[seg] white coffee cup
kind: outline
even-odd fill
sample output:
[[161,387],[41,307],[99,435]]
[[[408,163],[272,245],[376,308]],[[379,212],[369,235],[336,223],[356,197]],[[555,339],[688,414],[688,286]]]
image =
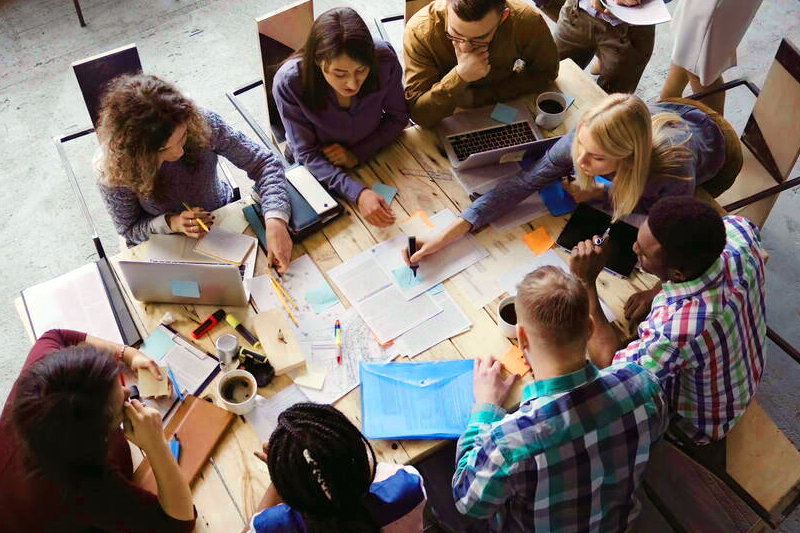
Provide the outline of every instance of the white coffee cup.
[[226,409],[236,414],[241,415],[248,413],[254,407],[257,394],[257,384],[253,375],[247,371],[237,369],[226,373],[222,376],[218,383],[217,391],[221,402]]
[[[539,95],[536,101],[537,114],[534,122],[539,126],[545,129],[551,130],[559,126],[564,120],[567,108],[566,104],[567,102],[565,96],[558,92],[544,92]],[[546,101],[555,102],[561,106],[561,112],[554,112],[553,108],[548,110],[541,107],[541,103]]]
[[[505,298],[498,304],[497,313],[498,321],[497,321],[499,329],[503,335],[509,338],[517,338],[516,329],[516,313],[514,305],[515,303],[515,296],[510,296]],[[503,316],[509,312],[502,312],[509,305],[514,312],[513,315],[513,325],[511,322],[510,318]]]

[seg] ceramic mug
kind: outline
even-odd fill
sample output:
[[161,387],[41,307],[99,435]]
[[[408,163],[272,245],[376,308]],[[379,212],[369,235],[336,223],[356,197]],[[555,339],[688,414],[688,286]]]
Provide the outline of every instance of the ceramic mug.
[[249,372],[237,369],[224,374],[218,383],[217,391],[221,402],[226,409],[238,415],[242,415],[247,413],[254,407],[257,394],[257,384],[253,375]]
[[556,92],[545,92],[540,94],[536,101],[537,114],[534,122],[539,126],[545,129],[551,130],[561,125],[565,117],[567,106],[566,98],[563,94]]
[[497,311],[498,321],[498,327],[503,335],[509,338],[516,338],[516,331],[517,317],[515,309],[515,296],[510,296],[503,299],[498,305]]

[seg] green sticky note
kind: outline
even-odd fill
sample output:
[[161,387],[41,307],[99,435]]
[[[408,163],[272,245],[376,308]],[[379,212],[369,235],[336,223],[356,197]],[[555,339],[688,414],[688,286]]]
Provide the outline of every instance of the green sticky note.
[[146,354],[156,361],[160,361],[175,345],[170,334],[163,327],[158,327],[153,332],[144,342],[140,349]]
[[398,190],[397,188],[386,185],[380,182],[377,182],[372,186],[372,190],[382,196],[385,200],[387,204],[391,204],[394,197],[397,194]]
[[517,109],[511,106],[505,105],[507,104],[498,103],[493,110],[491,114],[491,118],[503,123],[508,124],[512,124],[516,118],[518,113]]
[[171,283],[171,291],[174,296],[180,297],[199,298],[200,296],[200,291],[198,283],[194,281],[174,280]]
[[392,270],[392,273],[400,288],[400,289],[404,291],[417,285],[423,281],[422,274],[418,271],[416,277],[410,267],[403,265]]
[[321,313],[339,302],[338,298],[327,282],[324,281],[306,292],[305,297],[306,300],[312,307],[317,314]]

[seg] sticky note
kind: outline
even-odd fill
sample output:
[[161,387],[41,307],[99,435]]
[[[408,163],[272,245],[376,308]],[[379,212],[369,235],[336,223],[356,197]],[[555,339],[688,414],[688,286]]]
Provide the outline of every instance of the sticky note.
[[161,397],[169,395],[169,379],[166,367],[159,366],[159,371],[162,378],[160,381],[154,377],[152,373],[146,369],[138,369],[138,388],[142,397]]
[[200,294],[199,285],[194,281],[173,280],[171,283],[171,291],[174,296],[180,297],[199,298]]
[[297,369],[288,373],[296,385],[311,388],[317,390],[322,390],[327,373],[327,369],[323,366],[306,363],[305,369]]
[[547,231],[544,227],[540,227],[535,230],[525,235],[523,239],[528,246],[536,255],[540,255],[552,247],[554,242]]
[[339,302],[339,300],[337,296],[326,281],[323,281],[315,287],[308,290],[305,295],[305,299],[312,307],[317,314],[322,312]]
[[494,108],[491,114],[491,118],[503,123],[508,124],[513,123],[517,116],[518,112],[516,108],[506,105],[507,104],[498,103]]
[[566,103],[565,107],[565,111],[570,107],[575,100],[575,98],[563,93],[562,94],[565,99]]
[[403,265],[392,270],[392,273],[401,290],[406,290],[415,286],[423,281],[421,273],[418,270],[416,277],[410,267]]
[[397,188],[386,185],[380,182],[376,182],[372,187],[372,190],[384,198],[387,204],[391,204],[394,197],[397,194],[398,190]]
[[509,373],[516,374],[520,376],[523,376],[531,370],[519,346],[513,345],[500,360],[501,363]]
[[576,210],[577,204],[575,201],[563,188],[560,181],[556,181],[541,189],[540,194],[543,201],[553,216],[561,216]]
[[160,361],[175,345],[170,334],[163,327],[158,327],[144,342],[140,350],[156,361]]
[[440,282],[432,287],[427,291],[429,294],[434,295],[438,294],[444,291],[444,287],[442,283]]

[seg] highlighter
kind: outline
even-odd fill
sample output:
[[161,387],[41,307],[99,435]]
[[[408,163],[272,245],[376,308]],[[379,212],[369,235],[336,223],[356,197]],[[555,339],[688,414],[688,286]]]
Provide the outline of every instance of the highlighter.
[[259,348],[261,344],[254,334],[252,333],[231,314],[227,314],[226,317],[227,322],[250,344],[255,348]]
[[240,347],[239,352],[239,357],[250,357],[259,363],[264,363],[268,360],[266,356],[257,352],[250,350],[244,347]]
[[225,318],[226,312],[222,309],[218,309],[203,322],[194,330],[190,333],[194,339],[199,339],[203,335],[209,331],[221,321]]

